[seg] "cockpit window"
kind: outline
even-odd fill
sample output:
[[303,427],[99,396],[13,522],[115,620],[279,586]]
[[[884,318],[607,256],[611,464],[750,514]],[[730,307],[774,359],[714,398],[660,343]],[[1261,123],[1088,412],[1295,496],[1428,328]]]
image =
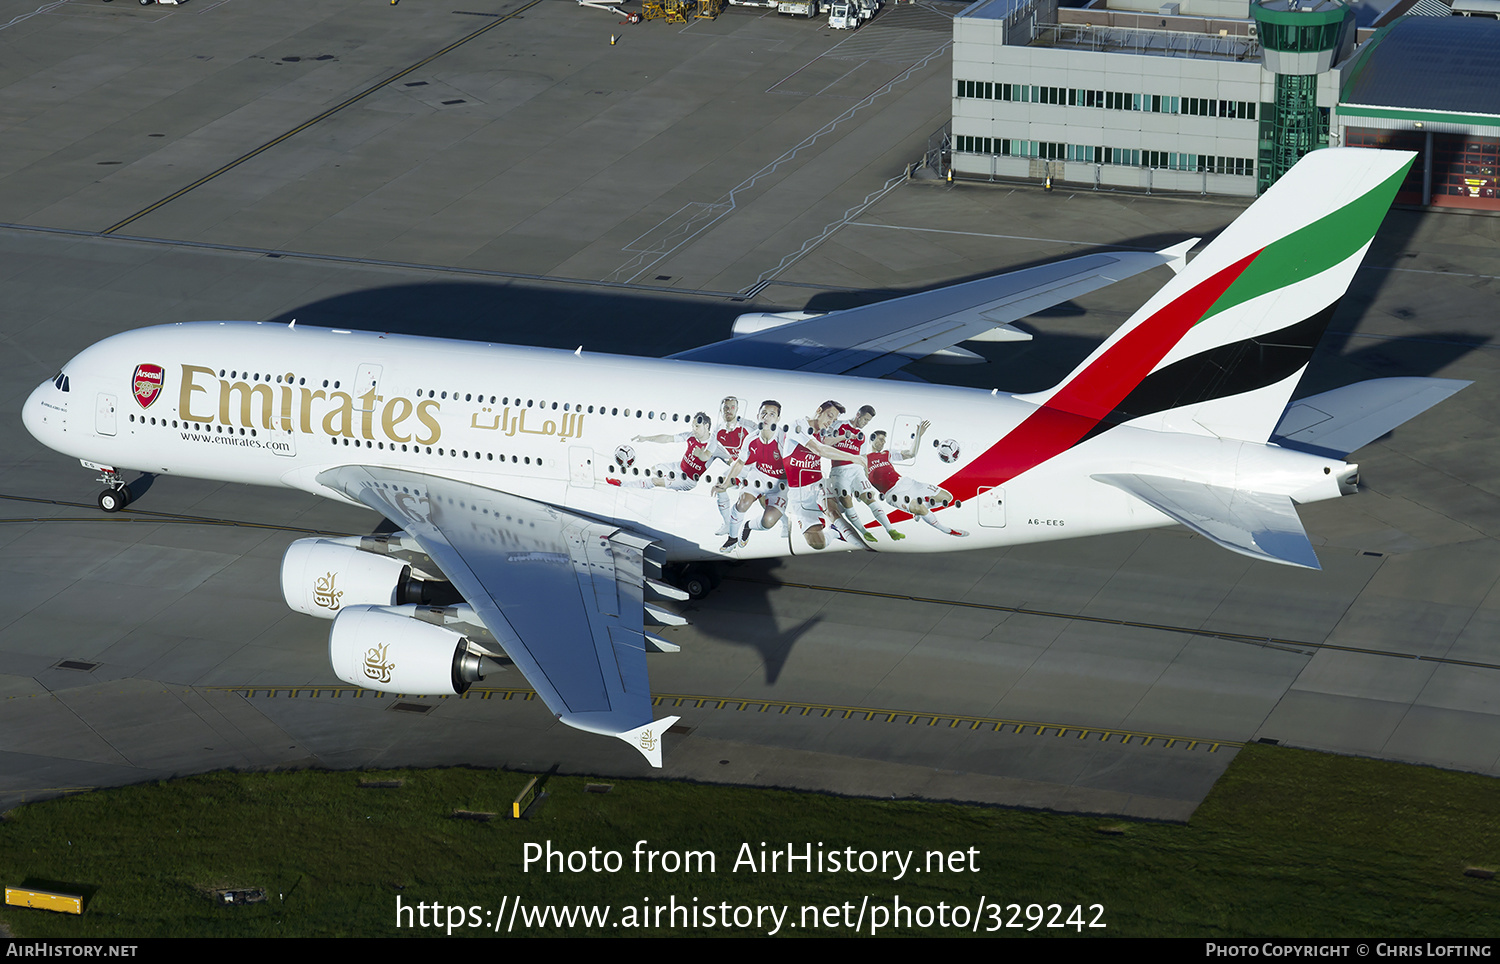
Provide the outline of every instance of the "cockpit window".
[[64,393],[69,392],[69,378],[64,373],[60,371],[53,380],[54,386]]

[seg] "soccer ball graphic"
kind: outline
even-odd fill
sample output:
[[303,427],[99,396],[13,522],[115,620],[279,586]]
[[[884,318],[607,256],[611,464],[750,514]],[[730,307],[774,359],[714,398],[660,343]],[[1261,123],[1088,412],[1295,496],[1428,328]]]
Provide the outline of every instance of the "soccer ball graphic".
[[939,456],[943,462],[948,463],[954,462],[959,458],[960,450],[959,444],[956,440],[948,439],[940,443],[938,452]]
[[615,450],[614,457],[616,463],[622,470],[630,468],[633,464],[636,457],[635,452],[632,446],[622,444]]

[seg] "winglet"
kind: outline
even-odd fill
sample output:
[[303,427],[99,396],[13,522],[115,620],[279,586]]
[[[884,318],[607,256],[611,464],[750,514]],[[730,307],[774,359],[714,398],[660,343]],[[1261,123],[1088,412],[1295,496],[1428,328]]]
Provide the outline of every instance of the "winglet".
[[655,720],[627,732],[614,734],[620,739],[640,751],[653,768],[662,767],[662,748],[664,735],[681,717],[673,716],[659,720]]
[[1179,274],[1187,266],[1187,253],[1203,239],[1195,237],[1155,252],[1166,259],[1166,264],[1175,274]]

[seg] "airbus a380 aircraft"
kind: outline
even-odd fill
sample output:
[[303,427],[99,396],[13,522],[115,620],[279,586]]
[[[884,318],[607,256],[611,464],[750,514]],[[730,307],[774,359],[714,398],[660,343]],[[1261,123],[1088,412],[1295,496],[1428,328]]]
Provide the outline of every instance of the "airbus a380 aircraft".
[[[1356,467],[1342,458],[1467,384],[1422,378],[1379,379],[1287,404],[1411,162],[1412,154],[1346,149],[1311,153],[1185,267],[1188,243],[1163,252],[1098,254],[817,317],[747,319],[745,335],[658,360],[258,323],[184,323],[121,333],[84,350],[28,397],[23,421],[38,441],[104,474],[100,507],[113,512],[129,502],[122,469],[296,488],[375,509],[401,529],[393,536],[295,541],[283,559],[282,590],[293,609],[333,620],[329,646],[336,673],[350,683],[409,694],[461,694],[496,657],[509,657],[563,723],[628,741],[659,767],[662,735],[676,718],[653,720],[645,652],[676,648],[645,631],[645,624],[682,621],[645,600],[685,595],[663,581],[663,566],[722,558],[808,554],[860,547],[906,553],[1010,545],[1181,523],[1232,551],[1274,563],[1319,567],[1294,505],[1356,492]],[[1178,274],[1054,389],[1020,396],[877,378],[963,341],[1026,337],[1007,323],[1162,263]],[[433,606],[431,581],[447,580],[466,603]]]

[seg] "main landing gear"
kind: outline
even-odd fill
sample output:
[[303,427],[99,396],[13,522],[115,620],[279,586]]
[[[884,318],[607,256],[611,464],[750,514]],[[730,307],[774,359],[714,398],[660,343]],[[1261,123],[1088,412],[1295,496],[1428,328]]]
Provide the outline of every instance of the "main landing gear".
[[97,496],[97,501],[101,510],[108,513],[118,512],[130,503],[133,497],[130,490],[117,471],[107,468],[103,468],[98,481],[108,486]]
[[693,600],[703,599],[721,583],[721,577],[716,566],[709,563],[688,563],[667,566],[665,574],[669,582],[688,593]]

